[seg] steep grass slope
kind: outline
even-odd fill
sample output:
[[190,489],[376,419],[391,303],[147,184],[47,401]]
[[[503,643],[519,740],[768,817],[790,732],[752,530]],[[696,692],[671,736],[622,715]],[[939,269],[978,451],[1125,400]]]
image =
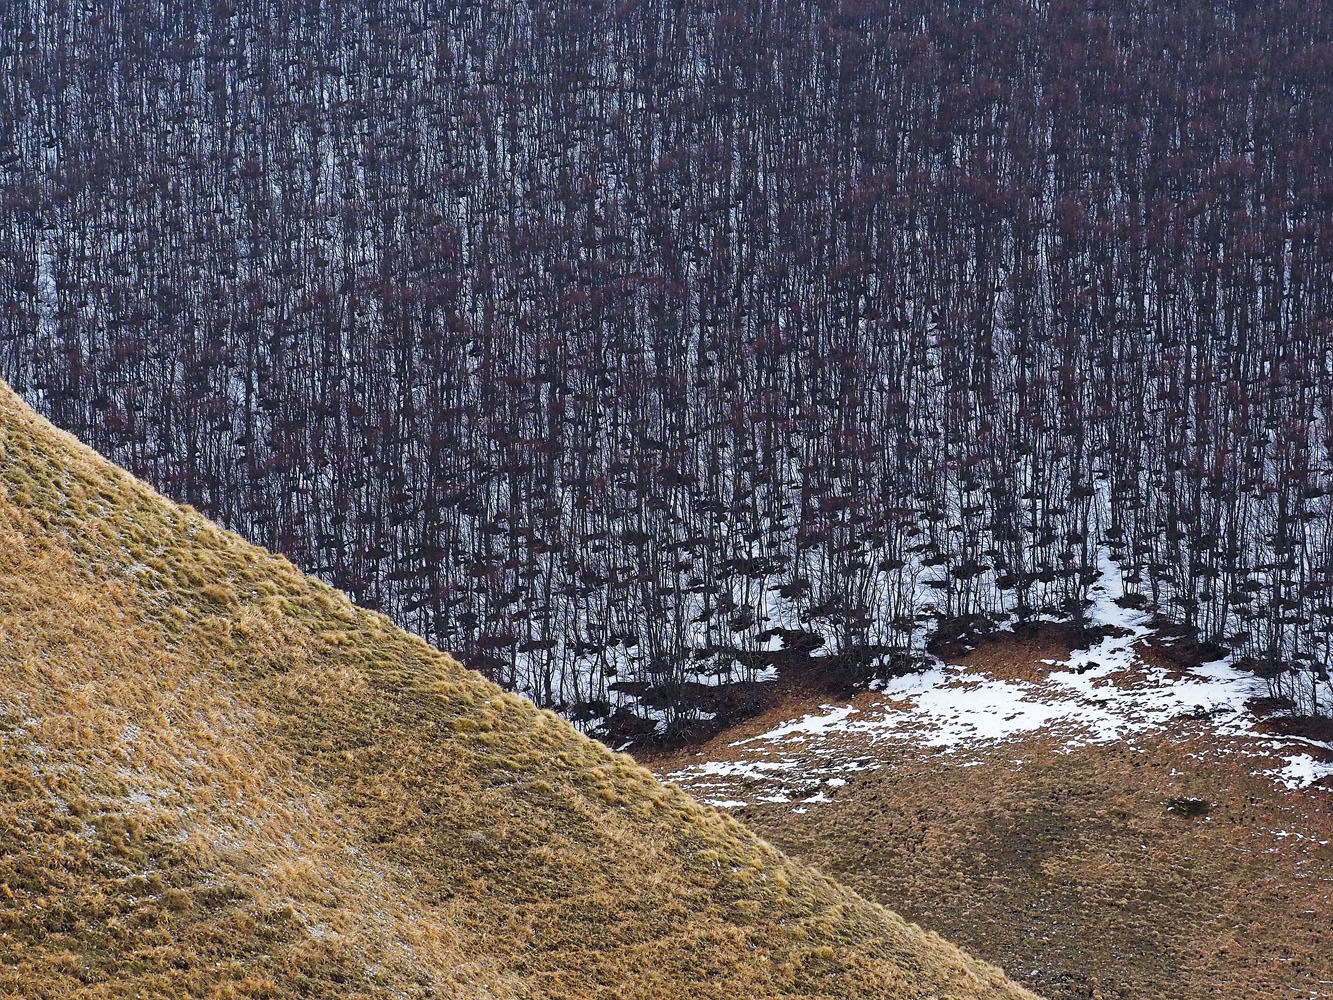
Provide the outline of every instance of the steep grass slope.
[[656,782],[646,771],[460,667],[455,661],[190,511],[173,505],[42,420],[0,386],[0,997],[157,997],[742,998],[757,997],[1030,998],[996,971],[772,849],[735,822]]

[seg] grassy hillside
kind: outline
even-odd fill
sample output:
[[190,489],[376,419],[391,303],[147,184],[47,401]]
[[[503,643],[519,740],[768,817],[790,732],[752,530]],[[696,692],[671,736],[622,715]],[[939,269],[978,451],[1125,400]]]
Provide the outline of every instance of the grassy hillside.
[[737,823],[656,782],[646,771],[478,676],[274,557],[162,498],[43,421],[0,385],[0,997],[510,997],[757,997],[1030,998],[994,970],[776,851]]
[[[749,803],[735,812],[785,850],[984,957],[1024,975],[1048,1000],[1261,1000],[1333,997],[1333,781],[1293,788],[1274,778],[1295,753],[1333,763],[1333,751],[1286,739],[1264,718],[1254,730],[1192,695],[1179,702],[1184,712],[1153,725],[1137,714],[1159,682],[1152,669],[1170,670],[1179,691],[1191,689],[1180,665],[1159,644],[1139,643],[1133,664],[1094,689],[1110,716],[1125,721],[1125,737],[1099,740],[1057,718],[1029,729],[1020,721],[1003,738],[983,734],[931,747],[944,719],[929,706],[960,706],[976,690],[976,708],[995,703],[998,682],[1019,682],[1029,694],[1002,713],[1012,719],[1043,701],[1068,709],[1068,689],[1050,680],[1054,665],[1072,657],[1071,633],[1054,628],[1027,637],[999,636],[958,661],[966,671],[943,687],[922,686],[920,694],[864,692],[837,707],[824,694],[792,692],[788,702],[703,744],[656,759],[663,774],[709,760],[711,773],[686,772],[698,794]],[[801,729],[791,724],[813,713],[827,717],[833,708],[854,709],[862,728]],[[876,726],[881,711],[901,722]],[[845,769],[828,782],[830,761]],[[784,761],[782,768],[759,769],[765,761]],[[994,716],[972,716],[985,728]]]

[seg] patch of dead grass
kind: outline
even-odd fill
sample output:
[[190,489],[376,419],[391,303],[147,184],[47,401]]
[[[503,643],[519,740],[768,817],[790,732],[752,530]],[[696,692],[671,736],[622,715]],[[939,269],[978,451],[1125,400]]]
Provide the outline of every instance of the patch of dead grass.
[[[834,799],[795,813],[791,804],[758,804],[738,812],[745,821],[793,856],[819,866],[869,897],[890,902],[908,917],[1006,968],[1052,1000],[1204,1000],[1267,1000],[1282,996],[1333,997],[1333,796],[1323,789],[1287,790],[1254,772],[1281,763],[1264,759],[1262,747],[1220,743],[1203,727],[1182,727],[1111,745],[1069,749],[1061,739],[1037,733],[956,757],[902,748],[874,769],[850,775]],[[966,658],[973,668],[995,676],[1035,680],[1046,665],[1023,668],[1019,660],[1065,657],[1048,645],[1002,640],[984,644]],[[654,761],[660,772],[676,770],[698,758],[727,761],[731,742],[752,733],[723,733],[701,750]],[[863,734],[851,733],[846,748],[849,759],[867,754]],[[1206,803],[1206,811],[1191,816],[1169,807],[1182,799]],[[813,702],[795,707],[789,719],[819,709]]]

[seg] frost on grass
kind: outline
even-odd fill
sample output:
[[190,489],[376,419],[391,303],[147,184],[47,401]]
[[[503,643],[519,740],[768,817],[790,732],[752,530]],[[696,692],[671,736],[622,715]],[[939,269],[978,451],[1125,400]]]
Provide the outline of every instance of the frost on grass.
[[[1303,788],[1333,774],[1333,765],[1306,751],[1329,749],[1316,741],[1264,735],[1247,704],[1265,693],[1262,682],[1224,659],[1192,667],[1167,669],[1148,663],[1139,654],[1138,645],[1153,634],[1142,613],[1119,606],[1118,574],[1108,565],[1093,590],[1088,622],[1106,635],[1063,660],[1040,661],[1050,671],[1042,680],[1000,679],[969,667],[939,662],[930,670],[877,683],[874,694],[853,705],[831,705],[730,745],[730,760],[695,763],[667,776],[708,803],[733,808],[759,801],[799,800],[802,805],[829,801],[845,781],[837,775],[889,763],[903,747],[925,748],[972,763],[969,757],[1018,738],[1036,735],[1058,738],[1066,752],[1088,745],[1122,742],[1132,747],[1140,735],[1169,728],[1201,727],[1221,753],[1243,752],[1255,756],[1255,770],[1290,788]],[[1272,758],[1282,762],[1277,768],[1264,767]]]

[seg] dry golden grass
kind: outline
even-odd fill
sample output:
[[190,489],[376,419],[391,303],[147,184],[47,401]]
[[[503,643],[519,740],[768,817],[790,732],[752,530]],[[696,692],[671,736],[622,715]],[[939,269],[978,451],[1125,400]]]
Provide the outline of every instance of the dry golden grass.
[[47,424],[0,387],[0,997],[83,998],[455,997],[460,998],[1030,998],[999,973],[773,849],[737,823],[656,782],[647,771],[479,677],[273,556],[177,507]]

